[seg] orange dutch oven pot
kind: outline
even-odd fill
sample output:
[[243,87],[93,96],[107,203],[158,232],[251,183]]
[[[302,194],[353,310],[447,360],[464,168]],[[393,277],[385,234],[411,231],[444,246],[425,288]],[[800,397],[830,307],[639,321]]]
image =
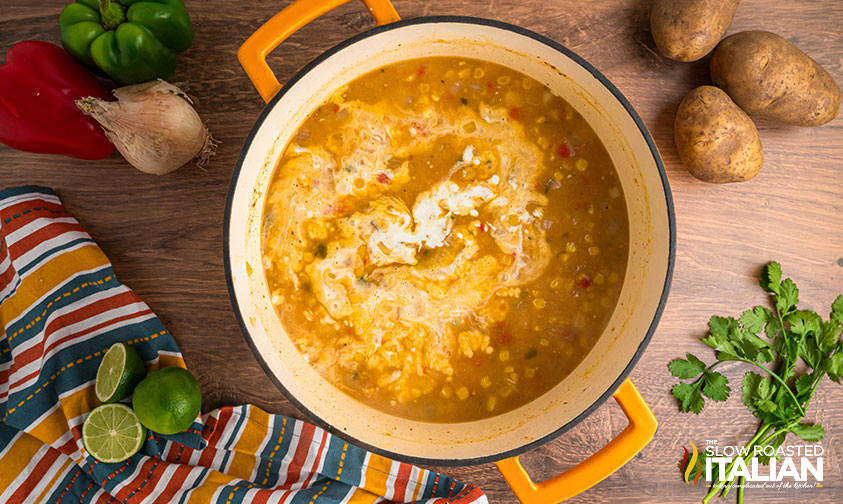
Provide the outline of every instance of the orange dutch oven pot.
[[[656,418],[627,376],[649,343],[666,301],[675,257],[675,223],[668,181],[654,142],[639,116],[620,92],[590,64],[566,48],[529,30],[497,21],[464,17],[440,16],[401,20],[389,0],[362,0],[379,26],[345,41],[323,53],[282,86],[266,63],[266,55],[303,25],[350,0],[297,0],[260,27],[239,49],[239,60],[267,105],[244,144],[231,183],[225,214],[224,240],[226,275],[232,302],[246,340],[270,378],[289,399],[319,425],[370,450],[392,458],[427,465],[462,465],[494,462],[519,500],[526,503],[550,503],[565,500],[593,486],[625,464],[650,442],[657,428]],[[290,341],[273,308],[261,264],[261,223],[266,191],[274,169],[291,137],[310,113],[346,83],[377,68],[408,58],[453,56],[485,60],[505,65],[544,83],[578,110],[588,121],[609,152],[623,185],[630,225],[630,249],[628,265],[617,306],[597,344],[574,371],[546,394],[519,408],[488,419],[458,423],[434,423],[409,420],[373,409],[335,388],[308,365]],[[532,482],[517,456],[562,434],[611,397],[619,404],[630,423],[614,440],[578,465],[541,483]]]

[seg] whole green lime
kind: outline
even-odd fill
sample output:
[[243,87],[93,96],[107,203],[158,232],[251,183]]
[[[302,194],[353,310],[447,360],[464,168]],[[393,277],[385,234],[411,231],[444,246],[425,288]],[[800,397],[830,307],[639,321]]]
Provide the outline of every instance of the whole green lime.
[[185,369],[178,367],[170,367],[151,372],[138,384],[133,393],[133,408],[141,423],[148,429],[156,433],[168,435],[182,432],[188,428],[201,410],[201,393],[198,383],[192,374]]

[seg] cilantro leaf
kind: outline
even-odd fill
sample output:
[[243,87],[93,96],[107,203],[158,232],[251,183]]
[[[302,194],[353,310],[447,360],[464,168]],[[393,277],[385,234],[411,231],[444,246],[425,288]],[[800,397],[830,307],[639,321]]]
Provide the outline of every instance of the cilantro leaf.
[[830,314],[830,319],[842,325],[843,325],[843,295],[839,295],[832,303],[832,310]]
[[731,361],[740,360],[743,355],[743,353],[736,348],[732,343],[728,342],[723,344],[717,353],[716,358],[720,361]]
[[754,405],[761,411],[768,413],[775,413],[778,408],[778,404],[769,399],[755,398]]
[[777,318],[772,318],[767,324],[765,328],[765,332],[766,336],[770,339],[774,339],[780,332],[782,330],[782,326],[780,322]]
[[820,441],[824,438],[825,432],[824,428],[818,424],[799,423],[791,429],[794,434],[804,440],[810,442],[816,442]]
[[828,369],[827,370],[829,374],[832,374],[838,377],[843,377],[843,352],[839,349],[831,356],[827,365]]
[[772,387],[769,378],[765,378],[758,374],[753,372],[748,372],[744,377],[742,384],[742,400],[749,410],[754,413],[759,409],[758,402],[771,399],[772,393]]
[[809,368],[813,369],[817,368],[821,359],[820,349],[818,347],[817,340],[813,338],[807,338],[802,341],[799,350],[799,355],[804,361]]
[[715,350],[719,350],[723,344],[727,342],[727,336],[720,334],[711,333],[701,340],[701,341]]
[[819,333],[822,321],[819,315],[812,311],[808,310],[797,310],[786,317],[785,320],[788,323],[790,332],[799,336],[806,336],[810,334],[815,334]]
[[814,379],[813,375],[807,374],[803,374],[796,379],[794,383],[796,390],[796,395],[801,396],[811,391],[813,384]]
[[711,333],[701,341],[717,351],[716,357],[719,361],[738,360],[738,352],[732,343],[728,340],[728,336]]
[[780,333],[773,339],[773,345],[775,349],[779,354],[783,355],[789,353],[789,340],[785,337],[784,333]]
[[729,397],[731,389],[728,385],[728,381],[726,377],[717,372],[707,372],[704,378],[704,384],[702,389],[702,393],[709,398],[715,401],[725,401]]
[[706,367],[704,363],[696,357],[690,353],[686,355],[687,359],[677,359],[668,364],[668,368],[673,376],[683,379],[687,379],[694,378],[704,371]]
[[825,322],[821,322],[820,336],[818,339],[819,346],[823,354],[826,354],[834,349],[840,341],[840,336],[841,324],[833,320]]
[[704,400],[701,395],[699,385],[695,384],[679,383],[672,388],[672,393],[675,398],[679,400],[681,411],[686,412],[693,412],[694,414],[698,414],[702,411],[704,404]]
[[763,269],[760,283],[762,288],[766,291],[772,293],[778,293],[781,281],[782,272],[781,265],[777,262],[773,261],[766,265]]
[[740,322],[746,330],[756,334],[762,331],[766,323],[773,318],[771,311],[767,308],[758,306],[753,309],[745,311],[740,318]]
[[707,368],[706,367],[706,364],[701,360],[694,355],[689,353],[685,355],[690,363],[703,369]]
[[775,357],[774,350],[768,347],[761,349],[756,357],[756,362],[763,363],[769,363],[774,361]]
[[759,362],[770,362],[774,359],[773,352],[768,343],[753,333],[746,331],[740,331],[735,337],[734,345],[739,352],[741,356],[747,359]]
[[798,289],[791,279],[787,278],[780,284],[780,289],[775,298],[776,307],[780,314],[783,316],[789,313],[795,306],[798,302]]
[[[731,317],[722,317],[714,316],[709,321],[710,333],[701,341],[717,351],[716,357],[720,361],[747,360],[755,360],[761,362],[771,362],[774,358],[773,353],[768,343],[752,332],[742,328],[738,320]],[[758,307],[755,313],[751,310],[747,312],[742,316],[753,329],[760,331],[765,324],[759,320],[768,319],[773,320],[771,312]]]
[[737,320],[731,317],[712,316],[709,321],[710,334],[717,336],[728,336],[733,328],[738,326]]

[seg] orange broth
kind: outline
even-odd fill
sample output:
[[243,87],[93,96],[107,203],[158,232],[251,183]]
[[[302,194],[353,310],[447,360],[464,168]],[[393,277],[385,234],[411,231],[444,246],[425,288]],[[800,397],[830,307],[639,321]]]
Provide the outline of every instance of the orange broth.
[[581,362],[603,332],[616,303],[628,258],[628,217],[621,186],[608,153],[587,122],[571,106],[545,86],[516,71],[488,62],[448,56],[398,62],[364,75],[345,86],[304,121],[279,162],[269,189],[262,231],[263,264],[278,316],[303,357],[334,385],[368,405],[405,418],[438,422],[462,422],[498,415],[528,403],[555,386]]

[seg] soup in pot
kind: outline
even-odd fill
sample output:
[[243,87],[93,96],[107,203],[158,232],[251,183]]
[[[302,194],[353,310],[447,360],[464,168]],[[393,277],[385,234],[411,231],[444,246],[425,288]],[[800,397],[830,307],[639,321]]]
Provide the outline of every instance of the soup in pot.
[[607,151],[583,117],[541,83],[511,69],[488,62],[451,57],[402,61],[371,72],[344,86],[305,120],[281,157],[268,190],[262,232],[263,265],[273,304],[290,338],[307,361],[329,382],[366,404],[398,416],[425,421],[460,422],[494,416],[526,404],[554,387],[584,359],[604,330],[616,303],[628,260],[628,217],[621,186]]

